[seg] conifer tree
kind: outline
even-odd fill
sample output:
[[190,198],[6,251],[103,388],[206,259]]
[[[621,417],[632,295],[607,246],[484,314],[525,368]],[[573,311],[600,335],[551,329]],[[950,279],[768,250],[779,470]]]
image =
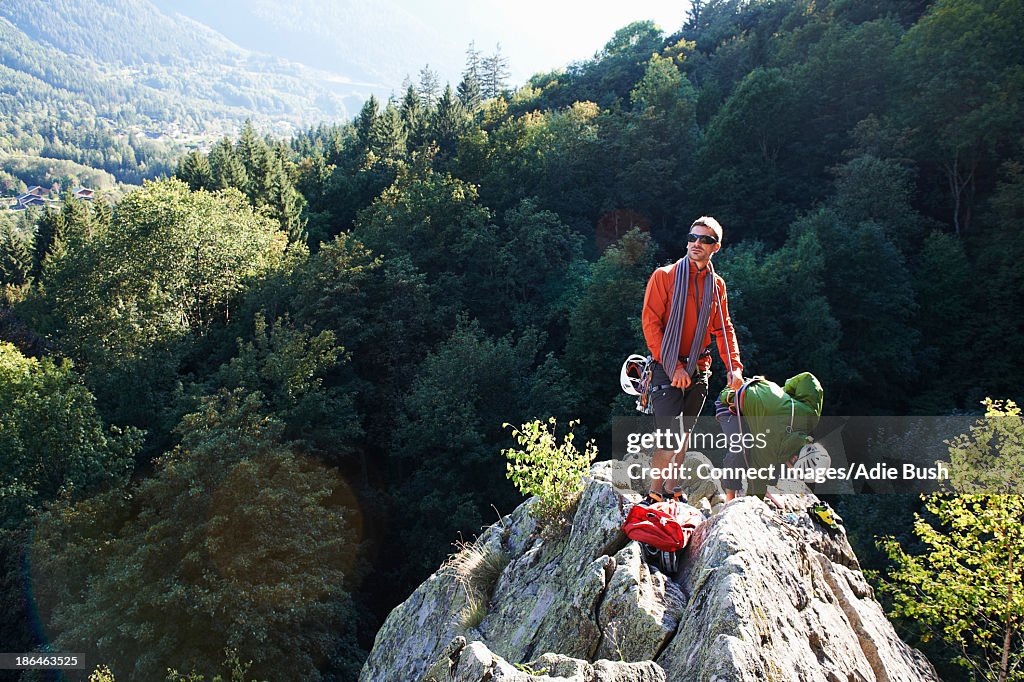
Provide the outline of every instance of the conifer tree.
[[423,108],[414,87],[409,85],[402,100],[399,111],[407,141],[407,149],[413,149],[417,148],[423,143],[426,121]]
[[475,43],[471,42],[467,50],[466,67],[463,73],[463,77],[457,88],[459,98],[466,110],[471,114],[475,114],[480,108],[482,104],[482,90],[480,80],[480,53],[475,48]]
[[481,52],[475,48],[475,41],[471,41],[466,51],[466,68],[462,75],[471,74],[479,76],[479,74],[481,63]]
[[267,147],[259,137],[250,119],[247,119],[243,127],[236,145],[235,150],[239,158],[245,167],[248,173],[252,173],[257,167],[259,158]]
[[438,102],[433,119],[433,132],[442,152],[447,153],[453,151],[455,142],[459,135],[463,131],[468,120],[466,111],[458,97],[453,92],[449,84]]
[[494,53],[482,60],[482,94],[485,100],[496,97],[506,88],[509,75],[508,59],[501,52],[501,47],[499,42]]
[[32,255],[27,242],[14,226],[5,222],[0,227],[0,283],[9,284],[19,286],[30,281],[32,268]]
[[290,242],[305,242],[307,236],[305,228],[306,222],[301,216],[302,207],[305,202],[302,196],[296,189],[283,165],[278,163],[269,180],[269,188],[265,203],[270,207],[271,213],[279,222],[282,230],[288,234]]
[[59,218],[63,221],[63,232],[65,239],[73,237],[89,239],[93,236],[94,226],[91,212],[85,202],[74,198],[71,192],[67,190],[62,199],[62,205]]
[[388,103],[381,115],[376,119],[370,132],[370,148],[378,157],[396,159],[404,156],[406,149],[406,131],[399,111],[392,101]]
[[691,0],[689,9],[687,10],[684,28],[689,31],[696,31],[701,24],[703,11],[707,3],[703,0]]
[[426,64],[420,72],[419,77],[419,87],[418,91],[422,106],[428,111],[432,110],[437,101],[438,95],[440,88],[438,74],[430,68],[429,64]]
[[109,227],[112,217],[112,207],[104,198],[100,197],[94,200],[92,204],[92,210],[93,222],[96,230],[102,231]]
[[372,132],[377,119],[379,115],[379,103],[375,96],[371,94],[362,107],[359,114],[356,119],[355,123],[357,139],[360,147],[365,150],[369,148],[372,138]]
[[467,74],[459,84],[457,88],[457,92],[459,99],[468,113],[474,114],[480,110],[482,103],[482,99],[480,83],[476,76]]
[[192,190],[209,189],[213,188],[213,175],[208,157],[197,150],[193,150],[179,161],[175,175],[185,181]]
[[265,141],[258,136],[250,120],[247,120],[243,128],[238,142],[235,148],[236,154],[246,171],[247,183],[243,189],[255,206],[262,202],[260,198],[268,195],[271,178],[274,173],[274,165],[272,155]]
[[34,239],[39,214],[38,209],[30,208],[20,212],[16,224],[17,229],[31,241]]
[[233,187],[243,191],[247,188],[248,182],[246,170],[235,151],[233,143],[227,136],[213,145],[209,155],[209,160],[213,181],[212,189],[222,189]]
[[61,217],[60,212],[47,207],[39,218],[37,223],[35,241],[33,270],[35,275],[40,274],[44,262],[53,250],[55,244],[62,243],[65,236],[64,230],[65,224]]
[[408,132],[411,132],[418,124],[422,110],[420,100],[413,86],[410,84],[406,89],[400,108],[400,114]]

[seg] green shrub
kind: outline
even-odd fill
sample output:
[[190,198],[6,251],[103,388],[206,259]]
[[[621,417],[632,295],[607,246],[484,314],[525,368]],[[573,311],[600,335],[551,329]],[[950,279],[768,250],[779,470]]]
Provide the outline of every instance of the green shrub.
[[555,431],[556,421],[552,416],[547,423],[536,420],[524,424],[517,429],[509,424],[503,425],[511,428],[521,449],[509,448],[502,452],[508,460],[507,475],[521,492],[538,498],[530,511],[542,526],[546,526],[564,516],[577,500],[584,486],[583,480],[597,454],[597,448],[593,441],[588,442],[583,452],[576,450],[572,429],[579,424],[579,420],[569,421],[569,430],[561,443],[557,442]]

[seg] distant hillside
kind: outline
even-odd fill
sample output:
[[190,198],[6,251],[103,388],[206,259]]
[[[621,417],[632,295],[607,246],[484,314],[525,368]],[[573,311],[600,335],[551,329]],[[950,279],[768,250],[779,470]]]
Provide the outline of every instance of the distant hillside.
[[134,182],[169,171],[171,160],[187,146],[204,146],[222,134],[234,134],[245,119],[251,118],[258,129],[283,136],[316,122],[350,118],[373,89],[352,84],[350,79],[244,49],[206,26],[178,15],[168,16],[147,0],[57,0],[45,3],[5,0],[0,11],[0,152],[48,159],[64,159],[109,172],[122,182]]
[[166,16],[153,4],[136,0],[111,0],[104,2],[85,0],[54,0],[44,3],[21,0],[8,0],[0,10],[0,15],[4,16],[34,41],[47,44],[63,52],[104,62],[117,62],[125,64],[141,64],[197,57],[203,58],[218,57],[230,52],[241,53],[238,48],[213,31],[198,24],[190,24],[180,18]]
[[444,79],[455,78],[463,63],[465,45],[455,42],[438,29],[452,9],[438,5],[418,16],[403,3],[392,0],[332,0],[328,2],[313,0],[224,0],[217,2],[202,0],[152,0],[168,14],[181,13],[215,29],[242,47],[271,51],[276,55],[322,69],[344,73],[354,78],[383,84],[385,99],[390,90],[398,91],[403,78],[409,73],[414,77],[425,61],[439,71]]

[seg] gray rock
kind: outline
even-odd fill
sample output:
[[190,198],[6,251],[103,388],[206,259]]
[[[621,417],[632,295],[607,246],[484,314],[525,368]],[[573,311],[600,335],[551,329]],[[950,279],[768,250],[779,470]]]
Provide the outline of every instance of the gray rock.
[[524,661],[546,652],[557,652],[572,657],[592,659],[601,634],[597,608],[615,569],[614,553],[628,541],[620,530],[627,502],[610,484],[601,468],[595,468],[595,481],[584,490],[570,530],[561,537],[538,542],[510,562],[497,584],[492,601],[493,607],[479,627],[487,642],[502,642],[500,653],[511,660]]
[[711,517],[701,525],[686,551],[678,584],[643,563],[638,547],[619,530],[628,508],[641,497],[635,491],[618,488],[610,463],[595,465],[568,528],[559,534],[538,534],[527,503],[483,533],[472,548],[437,571],[387,617],[360,676],[361,682],[511,680],[633,681],[854,680],[903,682],[938,680],[929,662],[899,639],[863,577],[843,530],[828,530],[812,522],[806,510],[814,495],[777,491],[781,512],[752,497],[714,504]]
[[664,671],[653,661],[630,663],[601,660],[593,663],[557,654],[545,654],[536,660],[515,667],[490,651],[482,642],[476,641],[467,644],[464,638],[460,637],[452,641],[441,657],[429,670],[421,682],[642,682],[668,682]]
[[615,570],[608,583],[598,616],[602,636],[596,654],[598,657],[630,661],[652,660],[675,634],[685,606],[686,599],[678,585],[643,562],[638,543],[631,542],[614,556]]
[[854,557],[844,534],[813,526],[791,525],[757,498],[739,498],[702,526],[686,551],[681,583],[691,597],[675,637],[657,659],[673,680],[706,680],[713,676],[727,680],[937,680],[931,666],[897,637],[859,571],[830,559]]

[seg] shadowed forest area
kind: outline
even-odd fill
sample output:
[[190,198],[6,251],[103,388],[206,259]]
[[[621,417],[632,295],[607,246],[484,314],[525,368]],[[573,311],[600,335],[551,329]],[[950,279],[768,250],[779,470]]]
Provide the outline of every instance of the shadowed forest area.
[[[725,277],[746,371],[778,381],[811,370],[825,388],[826,415],[935,415],[981,412],[985,396],[1021,400],[1024,179],[1024,7],[994,0],[695,1],[684,26],[671,35],[644,21],[621,28],[594,57],[511,88],[498,64],[470,49],[463,81],[442,87],[428,68],[390,101],[369,100],[351,124],[317,126],[289,139],[264,138],[253,127],[179,159],[172,177],[150,181],[115,203],[66,201],[61,208],[0,222],[0,432],[4,437],[0,591],[10,608],[0,633],[8,651],[30,651],[48,640],[56,651],[84,651],[123,680],[163,680],[168,667],[212,677],[248,660],[257,679],[354,680],[383,618],[443,561],[459,538],[470,538],[523,500],[507,479],[502,449],[514,443],[505,422],[580,418],[583,432],[609,453],[611,419],[633,410],[616,381],[624,356],[644,348],[639,319],[645,284],[653,268],[682,256],[689,224],[700,215],[716,216],[726,233],[715,267]],[[840,506],[864,567],[884,571],[888,562],[873,540],[882,531],[910,543],[917,497],[861,497]],[[952,651],[906,619],[897,628],[946,675],[957,675]],[[716,356],[711,391],[721,389],[724,372]]]

